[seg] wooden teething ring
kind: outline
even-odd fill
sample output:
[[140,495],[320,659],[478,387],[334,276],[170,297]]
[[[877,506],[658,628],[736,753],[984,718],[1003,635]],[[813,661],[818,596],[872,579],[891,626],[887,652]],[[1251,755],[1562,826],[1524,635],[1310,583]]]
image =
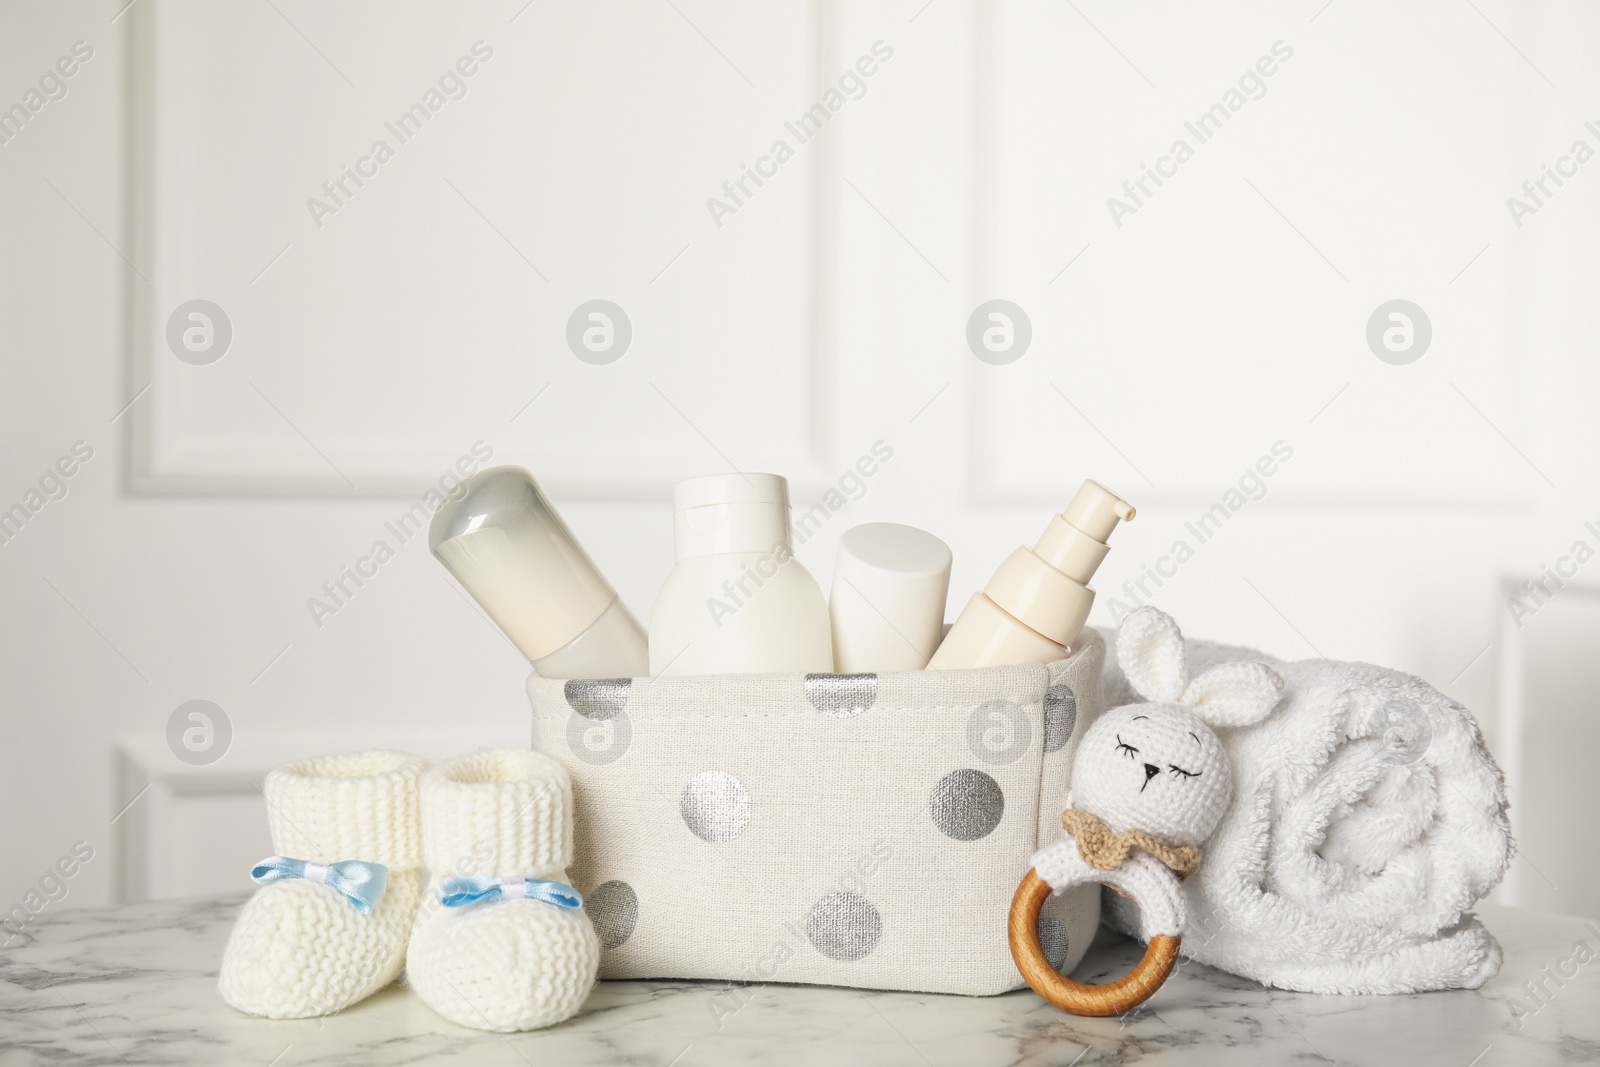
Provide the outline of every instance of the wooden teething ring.
[[1132,1009],[1150,997],[1170,975],[1178,956],[1180,938],[1160,934],[1151,939],[1143,957],[1129,974],[1112,982],[1098,985],[1079,983],[1058,973],[1045,956],[1038,935],[1038,921],[1041,908],[1052,888],[1031,868],[1016,891],[1008,918],[1008,938],[1013,957],[1022,976],[1037,994],[1055,1007],[1077,1015],[1090,1016],[1111,1016]]

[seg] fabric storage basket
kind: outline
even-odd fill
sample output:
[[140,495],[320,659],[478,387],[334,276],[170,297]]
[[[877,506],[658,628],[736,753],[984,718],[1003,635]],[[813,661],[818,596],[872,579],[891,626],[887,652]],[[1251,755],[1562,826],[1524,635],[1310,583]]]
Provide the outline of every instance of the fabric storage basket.
[[[576,797],[576,855],[568,875],[584,897],[603,944],[602,979],[670,978],[802,983],[982,995],[1022,988],[1005,935],[1010,900],[1037,846],[1058,839],[1076,741],[1102,709],[1103,639],[1087,628],[1073,656],[1051,664],[882,674],[744,675],[597,680],[529,679],[534,746],[569,767]],[[1041,941],[1058,970],[1070,970],[1085,953],[1099,919],[1099,887],[1089,886],[1047,901],[1040,923]]]

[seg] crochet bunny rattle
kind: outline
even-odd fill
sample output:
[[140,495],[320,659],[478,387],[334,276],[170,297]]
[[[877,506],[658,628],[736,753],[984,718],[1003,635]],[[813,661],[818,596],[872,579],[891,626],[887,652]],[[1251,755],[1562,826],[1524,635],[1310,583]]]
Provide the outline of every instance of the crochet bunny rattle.
[[[1104,1016],[1123,1012],[1143,1002],[1165,981],[1175,963],[1187,916],[1179,881],[1200,866],[1200,845],[1219,824],[1232,798],[1232,772],[1225,750],[1211,727],[1240,727],[1261,721],[1275,708],[1284,687],[1279,674],[1260,662],[1224,662],[1189,680],[1182,636],[1170,616],[1147,606],[1127,616],[1117,636],[1118,660],[1130,684],[1148,703],[1126,705],[1107,712],[1084,733],[1074,760],[1071,795],[1061,822],[1069,837],[1039,851],[1013,900],[1008,927],[1011,950],[1024,980],[1046,1001],[1073,1014]],[[1082,985],[1057,973],[1047,960],[1037,935],[1038,912],[1049,893],[1099,881],[1138,902],[1145,955],[1129,975],[1105,985]]]

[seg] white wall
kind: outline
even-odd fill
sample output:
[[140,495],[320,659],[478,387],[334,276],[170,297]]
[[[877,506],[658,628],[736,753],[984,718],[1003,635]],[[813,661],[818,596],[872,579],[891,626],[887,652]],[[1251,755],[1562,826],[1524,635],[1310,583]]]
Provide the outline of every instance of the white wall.
[[[305,603],[476,438],[545,477],[571,523],[641,618],[672,561],[665,484],[733,464],[790,473],[807,504],[879,437],[896,456],[799,554],[825,583],[838,535],[857,522],[890,519],[932,528],[956,551],[951,611],[1089,475],[1140,504],[1097,581],[1105,607],[1279,439],[1295,456],[1156,596],[1189,631],[1296,656],[1368,659],[1419,674],[1495,724],[1501,576],[1552,564],[1596,518],[1594,239],[1600,215],[1600,164],[1587,166],[1518,229],[1504,201],[1595,122],[1597,15],[1581,5],[1299,5],[1237,3],[1199,13],[1181,5],[781,4],[758,14],[708,3],[604,7],[486,2],[437,9],[196,4],[109,1],[0,11],[0,105],[16,100],[78,39],[95,55],[0,153],[1,507],[12,504],[79,439],[95,456],[0,552],[4,718],[0,903],[10,907],[79,839],[96,852],[70,884],[73,903],[237,885],[267,840],[248,782],[272,761],[350,744],[414,746],[438,755],[525,737],[524,665],[415,540],[319,629]],[[1560,832],[1597,814],[1582,765],[1557,756],[1593,706],[1585,608],[1566,594],[1526,622],[1528,747],[1518,888],[1536,906],[1600,912],[1597,872],[1565,857]],[[477,38],[496,48],[471,88],[319,230],[304,200]],[[703,203],[879,39],[895,52],[823,134],[719,229]],[[1120,229],[1105,203],[1280,39],[1295,56]],[[598,295],[629,308],[636,347],[609,368],[580,363],[561,340],[571,308]],[[237,334],[222,361],[193,368],[163,348],[165,314],[194,295],[227,307]],[[1034,347],[1009,367],[979,363],[962,336],[972,308],[998,295],[1029,310]],[[1373,307],[1401,295],[1430,311],[1433,348],[1409,367],[1380,363],[1362,336]],[[168,750],[168,718],[189,699],[215,701],[233,725],[228,754],[197,773]],[[118,833],[151,842],[131,885],[113,878]]]

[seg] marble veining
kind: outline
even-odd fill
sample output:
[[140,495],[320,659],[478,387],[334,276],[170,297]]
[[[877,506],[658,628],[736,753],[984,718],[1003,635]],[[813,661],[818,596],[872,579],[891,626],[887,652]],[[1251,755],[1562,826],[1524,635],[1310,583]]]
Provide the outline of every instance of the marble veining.
[[[447,1024],[399,984],[336,1016],[281,1023],[251,1018],[228,1009],[216,991],[216,973],[225,938],[245,894],[213,898],[48,912],[0,953],[0,1064],[236,1064],[278,1067],[361,1064],[373,1067],[442,1063],[528,1065],[860,1064],[977,1067],[990,1064],[1403,1064],[1407,1067],[1524,1067],[1600,1060],[1600,923],[1485,905],[1480,914],[1506,949],[1501,973],[1480,990],[1387,997],[1326,997],[1279,992],[1200,965],[1185,964],[1151,1001],[1123,1018],[1085,1019],[1064,1015],[1027,991],[990,998],[870,992],[826,987],[737,985],[673,981],[601,983],[579,1016],[549,1031],[503,1037]],[[1104,930],[1074,977],[1097,982],[1126,972],[1139,952],[1134,944]]]

